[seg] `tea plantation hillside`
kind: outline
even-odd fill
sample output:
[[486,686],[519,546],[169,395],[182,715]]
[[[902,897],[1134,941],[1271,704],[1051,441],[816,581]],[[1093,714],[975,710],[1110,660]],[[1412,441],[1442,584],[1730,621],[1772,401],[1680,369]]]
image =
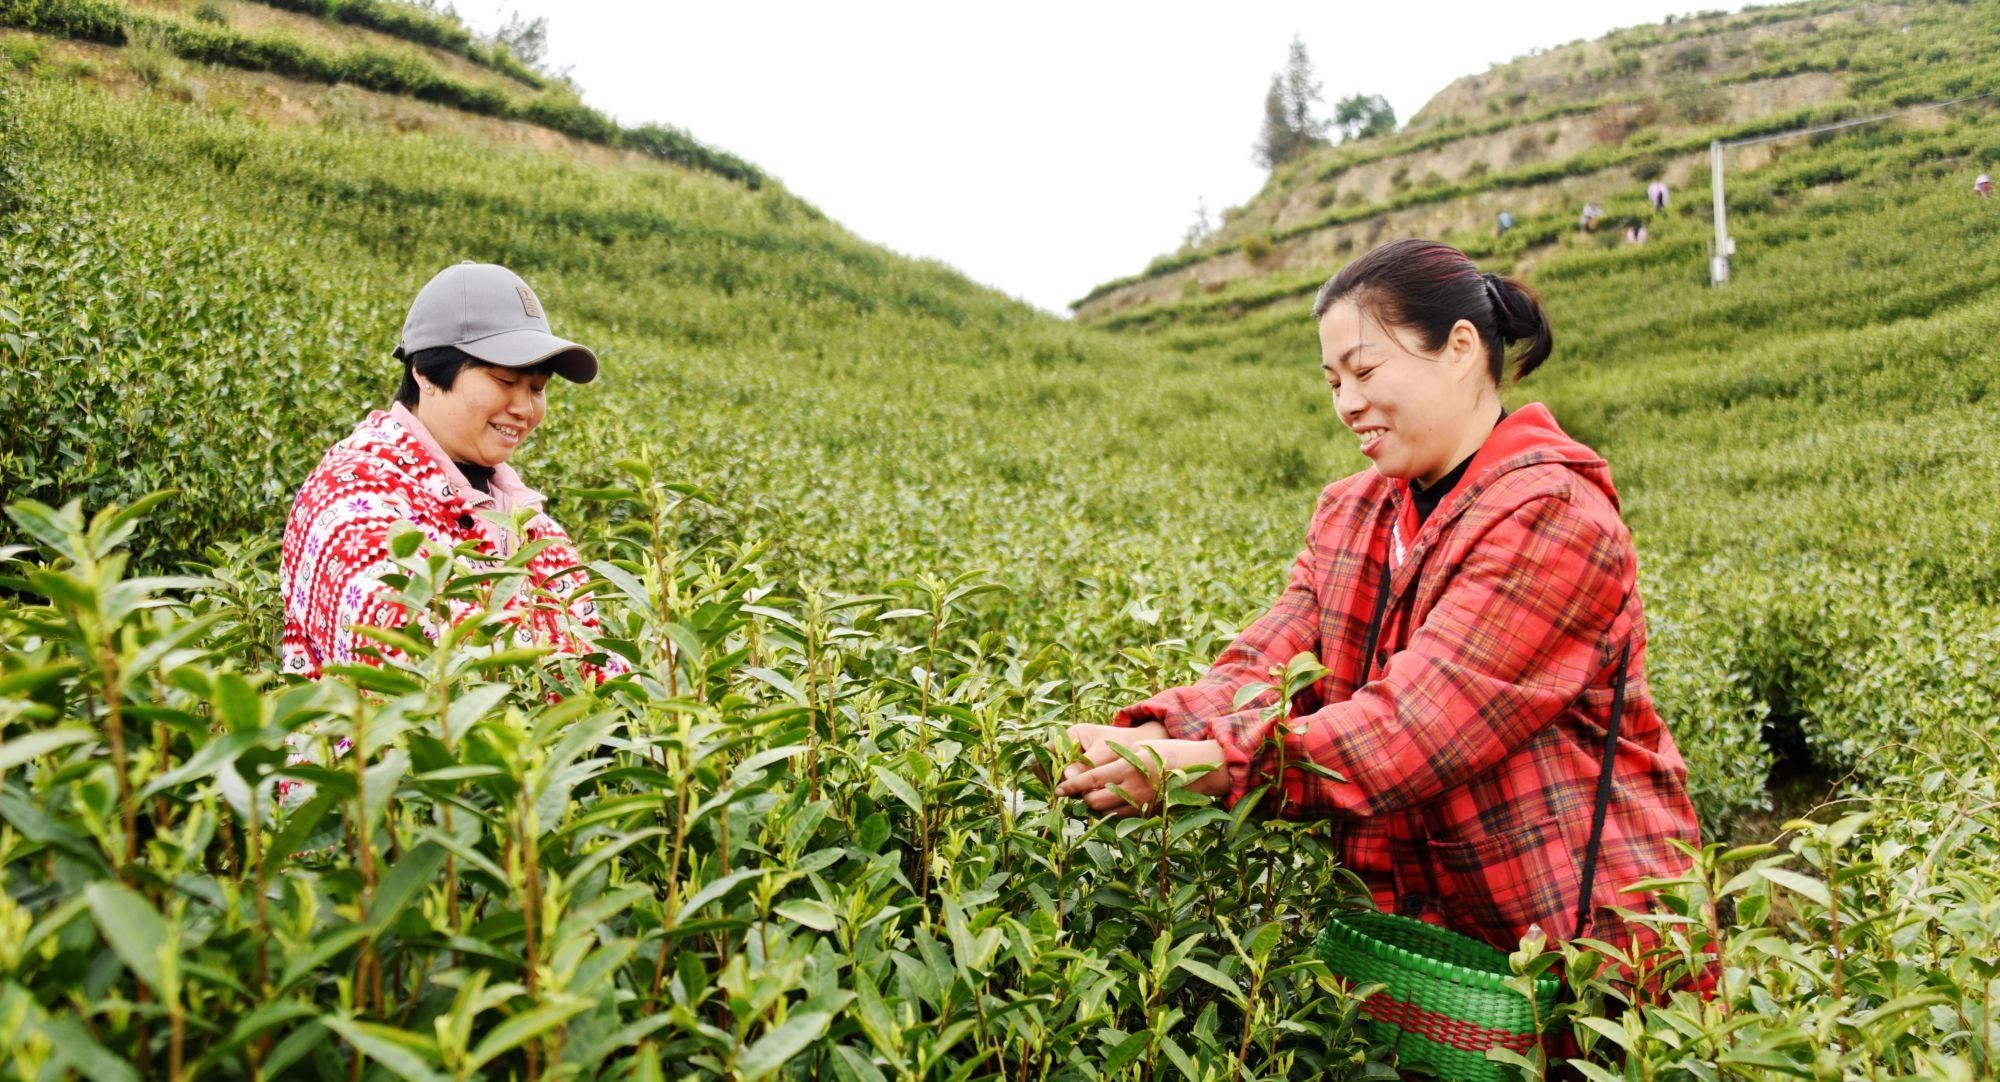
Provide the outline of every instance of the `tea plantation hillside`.
[[[1317,489],[1363,463],[1334,432],[1298,295],[1325,266],[1071,324],[851,235],[751,165],[667,128],[622,132],[533,104],[562,93],[433,13],[380,0],[270,5],[1,0],[0,225],[0,506],[0,1078],[1390,1078],[1396,1056],[1356,1025],[1361,997],[1313,957],[1310,938],[1353,888],[1328,859],[1331,824],[1270,822],[1181,793],[1161,817],[1097,823],[1049,795],[1058,732],[1197,672],[1278,589]],[[1927,129],[1889,128],[1782,155],[1749,178],[1738,283],[1725,293],[1700,285],[1697,217],[1672,218],[1643,251],[1547,244],[1482,252],[1525,269],[1556,305],[1561,353],[1531,390],[1611,457],[1644,550],[1653,678],[1711,834],[1771,837],[1774,767],[1782,809],[1813,812],[1767,845],[1704,848],[1657,922],[1668,949],[1628,963],[1675,985],[1702,951],[1722,958],[1722,994],[1615,1010],[1631,989],[1598,972],[1603,944],[1524,949],[1516,964],[1572,973],[1588,1070],[1661,1079],[1993,1076],[2000,914],[1994,883],[1995,550],[1977,437],[1991,366],[1965,347],[1993,333],[1991,231],[1956,175],[1986,151],[1982,113]],[[320,452],[394,389],[392,346],[409,297],[437,268],[464,257],[504,262],[534,283],[558,330],[599,350],[599,381],[553,388],[548,420],[514,461],[578,538],[614,652],[636,671],[598,685],[571,661],[508,649],[496,620],[470,620],[433,643],[411,626],[378,630],[385,657],[305,684],[274,671],[276,531]],[[518,568],[476,576],[404,535],[398,588],[414,613],[517,589]],[[292,735],[309,738],[315,761],[286,765]]]

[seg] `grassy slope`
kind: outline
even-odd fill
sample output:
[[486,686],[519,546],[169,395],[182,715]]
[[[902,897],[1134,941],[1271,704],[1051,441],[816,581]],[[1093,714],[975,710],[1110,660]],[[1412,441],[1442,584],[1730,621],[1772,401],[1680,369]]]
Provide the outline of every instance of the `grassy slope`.
[[[313,458],[393,384],[387,350],[412,290],[439,265],[463,257],[506,260],[537,284],[560,330],[600,347],[606,376],[590,388],[558,387],[548,426],[519,462],[596,553],[610,516],[578,498],[630,454],[719,493],[719,510],[684,523],[688,539],[720,538],[688,565],[677,607],[607,606],[664,659],[665,621],[732,609],[753,582],[821,603],[842,592],[919,593],[894,578],[984,569],[1008,588],[924,653],[886,619],[841,648],[827,677],[766,618],[713,634],[712,716],[757,735],[669,779],[623,773],[572,803],[566,781],[550,791],[542,858],[593,912],[568,933],[596,953],[595,1015],[559,1031],[593,1071],[608,1028],[657,1011],[667,944],[680,944],[668,994],[717,1004],[754,975],[765,1014],[739,1012],[720,1043],[691,1009],[644,1051],[692,1072],[746,1043],[810,1045],[800,1073],[825,1071],[859,1047],[977,1069],[989,1041],[1020,1074],[1091,1073],[1155,1026],[1225,1076],[1241,1039],[1265,1074],[1308,1073],[1352,1006],[1297,966],[1336,878],[1311,831],[1206,828],[1189,860],[1109,824],[1077,839],[1024,793],[1023,757],[1049,727],[1185,675],[1276,590],[1316,486],[1361,464],[1332,427],[1297,299],[1163,315],[1122,335],[1047,319],[951,273],[864,244],[789,196],[649,163],[528,153],[444,124],[397,134],[340,124],[275,127],[242,109],[263,76],[216,80],[202,109],[136,84],[116,51],[64,44],[39,59],[25,59],[0,80],[0,352],[20,377],[0,385],[0,503],[29,495],[99,505],[172,483],[185,494],[154,513],[138,543],[156,564],[213,544],[268,537]],[[1738,285],[1720,294],[1700,285],[1698,219],[1662,222],[1653,248],[1546,252],[1535,267],[1562,327],[1563,358],[1529,389],[1613,458],[1646,552],[1656,686],[1671,713],[1711,826],[1764,803],[1760,716],[1802,723],[1829,759],[1894,730],[1929,739],[2000,710],[1991,678],[1994,482],[1978,469],[1992,365],[1977,350],[2000,322],[1985,286],[1999,269],[1987,210],[1962,196],[1971,153],[1989,154],[1982,117],[1958,131],[1788,154],[1745,189]],[[1690,1008],[1700,1027],[1648,1017],[1655,1059],[1741,1053],[1734,1070],[1802,1072],[1890,1031],[1964,1053],[1977,959],[1991,956],[1989,863],[1978,772],[1930,777],[1959,808],[1883,819],[1840,878],[1846,945],[1827,950],[1831,917],[1747,875],[1731,943],[1729,1008]],[[282,993],[228,989],[269,943],[280,960],[335,942],[373,897],[343,850],[272,898],[275,929],[186,885],[169,911],[200,1012],[285,1004],[277,1053],[336,1078],[353,1044],[299,1020],[348,1011],[346,956],[325,954]],[[123,1006],[135,991],[72,905],[81,876],[33,841],[7,854],[9,920],[45,939],[0,993],[21,1063],[48,1054],[42,1014],[64,1020],[62,1055],[108,1054],[160,1067],[163,1021]],[[717,882],[716,854],[775,869],[827,854],[847,863],[784,887],[795,904],[824,882],[845,913],[841,951],[747,897],[667,935],[682,858],[654,837],[617,859],[619,894],[580,873],[612,831],[656,822],[662,794],[720,803],[724,786],[757,801],[707,818],[689,843],[688,884]],[[449,997],[431,965],[478,970],[430,900],[407,911],[391,946],[390,1000],[360,1012],[420,1046]],[[829,700],[828,805],[746,784],[747,756],[798,731],[740,715],[781,701],[759,662]],[[7,780],[82,824],[113,820],[104,755],[93,745],[29,757]],[[1275,920],[1259,951],[1286,939],[1252,1025],[1165,953],[1170,938],[1240,1002],[1243,968],[1224,946],[1216,913]],[[972,997],[955,998],[926,893],[884,882],[912,869],[1006,947]],[[154,876],[154,860],[202,871],[234,842],[149,840],[144,884],[248,884],[235,855],[226,875]],[[467,931],[515,959],[529,906],[494,875]],[[549,737],[564,716],[524,692],[521,707],[480,720],[474,753],[508,759],[525,724]],[[180,823],[217,799],[203,781],[146,803],[145,822]],[[920,781],[924,843],[887,827],[896,775]],[[522,849],[497,815],[471,827],[481,859],[511,862]],[[84,678],[51,664],[64,713],[98,723]],[[213,713],[189,714],[172,751],[219,744]],[[198,1026],[196,1073],[243,1058]],[[811,1008],[836,987],[878,988],[886,1004]],[[1922,1073],[1901,1053],[1850,1058],[1853,1072]],[[269,588],[248,575],[241,619],[269,620]],[[408,829],[440,806],[407,793],[394,813]],[[10,675],[59,651],[47,643],[0,661]],[[633,732],[690,713],[636,706]],[[10,682],[10,737],[32,724],[18,688]],[[1860,896],[1908,907],[1855,923]],[[1155,910],[1140,886],[1157,875],[1175,900]],[[962,970],[966,919],[942,915]],[[989,1033],[985,990],[1027,1005],[995,1012]],[[835,1029],[799,1035],[782,1011]],[[918,659],[947,675],[934,700]]]

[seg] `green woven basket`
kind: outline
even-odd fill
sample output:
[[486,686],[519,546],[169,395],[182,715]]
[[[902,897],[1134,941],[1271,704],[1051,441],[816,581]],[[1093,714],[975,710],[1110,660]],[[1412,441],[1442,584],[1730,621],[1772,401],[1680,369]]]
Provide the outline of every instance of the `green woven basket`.
[[1488,945],[1436,925],[1392,914],[1365,911],[1335,914],[1317,938],[1316,950],[1332,972],[1358,984],[1382,982],[1386,987],[1362,1003],[1362,1010],[1379,1040],[1397,1049],[1400,1063],[1425,1068],[1445,1079],[1482,1082],[1512,1077],[1484,1056],[1489,1047],[1505,1047],[1525,1055],[1537,1043],[1536,1014],[1546,1019],[1553,1010],[1561,987],[1559,978],[1537,979],[1535,1004],[1505,983],[1511,976],[1507,955]]

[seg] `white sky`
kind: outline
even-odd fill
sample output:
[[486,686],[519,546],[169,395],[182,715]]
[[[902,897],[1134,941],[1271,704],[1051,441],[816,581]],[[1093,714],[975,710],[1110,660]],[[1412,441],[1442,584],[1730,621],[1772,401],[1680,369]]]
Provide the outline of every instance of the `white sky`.
[[1250,160],[1266,89],[1295,32],[1304,39],[1330,104],[1353,92],[1384,94],[1403,120],[1452,80],[1525,53],[1701,7],[1686,0],[1397,0],[1194,4],[1031,0],[969,3],[625,0],[464,0],[461,13],[477,30],[492,31],[510,10],[548,18],[550,64],[572,68],[588,102],[626,124],[663,121],[754,162],[864,238],[907,254],[938,258],[978,280],[1058,314],[1097,283],[1139,271],[1153,256],[1176,248],[1202,200],[1212,216],[1255,195],[1266,174]]

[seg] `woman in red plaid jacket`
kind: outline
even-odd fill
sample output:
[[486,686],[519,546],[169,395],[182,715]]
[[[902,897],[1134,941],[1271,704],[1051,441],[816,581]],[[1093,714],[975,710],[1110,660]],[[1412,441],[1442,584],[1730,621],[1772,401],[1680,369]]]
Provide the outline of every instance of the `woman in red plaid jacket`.
[[[1605,461],[1564,433],[1541,404],[1507,413],[1497,395],[1508,346],[1521,341],[1514,379],[1533,371],[1551,352],[1552,335],[1538,298],[1519,282],[1479,272],[1461,251],[1436,242],[1405,240],[1375,248],[1327,282],[1315,301],[1325,371],[1339,416],[1374,466],[1324,489],[1284,594],[1225,650],[1201,679],[1125,708],[1110,726],[1075,726],[1088,761],[1071,766],[1060,789],[1102,814],[1135,813],[1113,784],[1143,805],[1153,799],[1153,781],[1110,749],[1111,742],[1152,749],[1169,768],[1218,764],[1193,786],[1234,803],[1264,785],[1263,807],[1279,815],[1342,819],[1341,861],[1370,885],[1379,907],[1440,924],[1511,951],[1533,925],[1556,939],[1582,934],[1621,943],[1629,934],[1610,906],[1645,908],[1651,896],[1619,889],[1642,878],[1682,874],[1689,859],[1670,843],[1698,840],[1683,760],[1655,710],[1645,675],[1645,630],[1636,583],[1636,556]],[[1304,651],[1315,654],[1328,672],[1282,720],[1266,720],[1275,692],[1237,705],[1236,694]],[[1606,744],[1616,714],[1615,756],[1588,907],[1580,896]]]

